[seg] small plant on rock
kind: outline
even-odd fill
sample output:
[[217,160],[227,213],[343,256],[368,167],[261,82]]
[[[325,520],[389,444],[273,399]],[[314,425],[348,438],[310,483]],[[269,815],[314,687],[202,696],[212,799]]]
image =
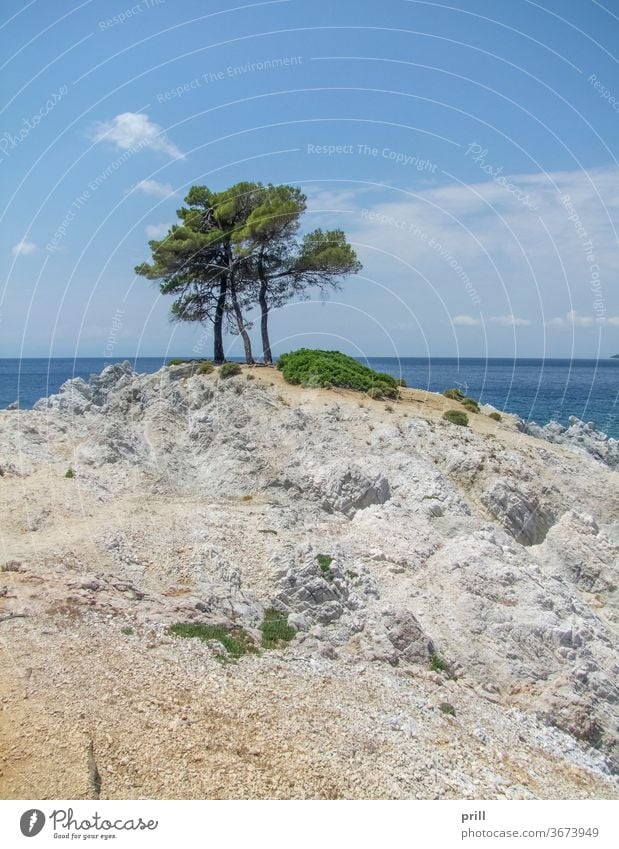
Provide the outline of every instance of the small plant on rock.
[[220,368],[219,373],[220,378],[225,379],[235,376],[239,375],[242,371],[241,367],[238,363],[232,362],[228,362],[223,364]]
[[469,420],[467,414],[461,411],[457,410],[448,410],[443,414],[443,418],[453,424],[466,427],[469,423]]
[[198,367],[198,374],[202,375],[206,375],[212,373],[214,369],[213,362],[206,360],[200,363]]
[[477,401],[472,398],[467,397],[462,401],[462,405],[470,412],[475,413],[479,413],[479,405]]
[[460,389],[456,388],[449,388],[444,391],[443,395],[450,400],[463,401],[465,397],[464,393]]
[[444,714],[454,716],[456,712],[454,706],[447,702],[441,702],[439,705],[439,710]]
[[70,467],[66,470],[65,474],[65,478],[69,478],[70,479],[74,477],[74,473],[72,468]]
[[222,625],[207,625],[195,623],[176,623],[168,628],[168,633],[184,638],[192,638],[204,641],[218,641],[226,651],[229,657],[236,660],[246,654],[256,652],[256,648],[250,636],[241,628],[227,628]]
[[319,566],[319,567],[323,574],[328,574],[331,570],[330,568],[333,561],[333,557],[323,554],[319,554],[315,556]]
[[500,413],[495,411],[494,411],[490,413],[489,413],[488,417],[493,420],[498,422],[501,421],[502,417]]
[[270,608],[265,611],[263,621],[260,627],[262,634],[262,647],[268,649],[275,649],[291,641],[296,636],[296,629],[287,624],[287,615],[274,608]]
[[448,672],[449,670],[449,666],[447,662],[437,654],[433,653],[430,657],[430,669],[435,672],[439,673]]

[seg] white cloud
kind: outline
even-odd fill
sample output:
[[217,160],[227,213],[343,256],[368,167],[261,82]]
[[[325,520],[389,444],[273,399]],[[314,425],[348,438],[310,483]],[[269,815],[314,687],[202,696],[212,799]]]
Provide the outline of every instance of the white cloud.
[[546,322],[546,327],[555,327],[561,329],[567,329],[573,327],[591,327],[603,325],[619,326],[619,316],[599,317],[599,318],[588,315],[582,315],[574,311],[570,311],[563,316],[555,317]]
[[469,327],[478,326],[482,323],[480,318],[469,315],[461,314],[463,315],[456,315],[451,318],[453,325],[460,326],[467,326]]
[[148,147],[156,151],[166,154],[175,159],[184,158],[184,155],[175,144],[168,140],[161,126],[151,121],[145,113],[138,113],[126,112],[115,116],[112,120],[96,123],[91,133],[91,138],[95,141],[106,141],[112,143],[121,150],[133,150]]
[[531,325],[531,321],[527,319],[515,316],[512,314],[506,315],[492,316],[490,321],[500,326],[506,327],[529,326]]
[[162,239],[167,233],[169,229],[170,225],[163,223],[161,224],[150,224],[145,227],[145,233],[149,239]]
[[134,191],[139,191],[150,196],[161,197],[168,197],[175,194],[173,187],[169,184],[164,184],[152,179],[146,179],[137,183],[133,188]]
[[34,253],[37,249],[37,245],[34,243],[24,238],[19,242],[13,246],[12,251],[14,255],[28,255]]

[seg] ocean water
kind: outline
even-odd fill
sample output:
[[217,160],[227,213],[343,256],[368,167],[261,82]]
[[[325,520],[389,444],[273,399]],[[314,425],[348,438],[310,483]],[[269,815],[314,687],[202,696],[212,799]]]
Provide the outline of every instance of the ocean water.
[[[500,410],[516,413],[526,420],[544,424],[553,418],[565,423],[570,415],[595,423],[596,427],[619,439],[619,424],[617,405],[619,386],[619,359],[597,360],[540,359],[370,358],[364,361],[373,368],[405,379],[409,386],[440,392],[449,387],[458,387],[481,402],[491,404]],[[85,379],[112,363],[124,359],[83,358],[51,359],[0,359],[0,409],[17,400],[23,408],[30,408],[39,398],[57,392],[64,380],[79,376]],[[164,365],[167,357],[133,359],[133,367],[140,372],[155,372]]]

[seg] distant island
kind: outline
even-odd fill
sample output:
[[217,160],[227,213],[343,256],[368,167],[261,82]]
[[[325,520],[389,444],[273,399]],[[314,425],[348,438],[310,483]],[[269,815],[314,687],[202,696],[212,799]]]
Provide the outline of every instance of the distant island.
[[612,355],[611,358],[614,358],[619,359],[619,354],[614,354],[616,355]]

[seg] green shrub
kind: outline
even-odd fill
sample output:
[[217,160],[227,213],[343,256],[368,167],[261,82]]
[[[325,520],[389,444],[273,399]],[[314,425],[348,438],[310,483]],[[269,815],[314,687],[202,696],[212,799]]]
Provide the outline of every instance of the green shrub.
[[199,363],[198,370],[199,375],[206,375],[212,373],[214,369],[214,366],[212,362],[208,360],[205,360]]
[[253,374],[249,373],[247,373],[246,378],[247,381],[251,381],[255,380],[255,376]]
[[175,366],[184,364],[190,361],[182,359],[175,358],[177,359],[171,359],[167,362],[167,366]]
[[435,672],[449,672],[449,667],[448,663],[437,654],[433,653],[430,657],[430,669]]
[[443,414],[443,418],[448,421],[454,424],[462,426],[468,426],[469,420],[467,414],[461,411],[457,410],[448,410]]
[[278,534],[277,530],[272,529],[268,529],[264,528],[266,529],[258,529],[258,532],[263,534],[267,534],[278,535]]
[[455,716],[456,712],[454,706],[447,702],[441,702],[439,705],[439,710],[443,713],[449,715]]
[[192,638],[204,641],[218,641],[226,651],[229,657],[237,659],[248,653],[255,653],[256,649],[252,639],[242,628],[232,628],[228,629],[223,626],[192,623],[177,623],[169,627],[168,633],[184,638]]
[[134,631],[133,628],[129,627],[124,627],[122,628],[121,629],[121,633],[126,636],[130,636],[134,635]]
[[70,467],[66,470],[65,474],[65,478],[69,478],[69,479],[74,477],[74,473],[71,467]]
[[323,554],[319,554],[315,556],[320,569],[324,574],[330,573],[330,566],[333,561],[333,557]]
[[405,379],[401,378],[397,379],[396,378],[396,382],[397,386],[405,388],[406,386],[407,388],[407,383]]
[[490,413],[489,413],[488,417],[493,420],[498,422],[501,421],[502,417],[500,413],[494,411]]
[[475,413],[479,413],[479,406],[478,402],[474,399],[467,397],[460,403],[470,412]]
[[373,389],[378,391],[372,397],[396,398],[398,391],[397,381],[390,375],[377,372],[360,363],[355,359],[337,351],[327,351],[311,349],[300,349],[296,351],[281,355],[276,365],[288,383],[312,387],[338,387],[366,392]]
[[233,362],[225,362],[220,368],[219,374],[222,379],[226,379],[241,374],[241,368],[240,364]]
[[287,615],[273,608],[268,608],[265,612],[263,620],[260,627],[262,634],[262,647],[268,649],[274,649],[292,640],[296,634],[296,629],[287,624]]
[[464,393],[458,388],[449,388],[451,389],[446,389],[443,393],[444,396],[451,400],[462,401],[465,397]]

